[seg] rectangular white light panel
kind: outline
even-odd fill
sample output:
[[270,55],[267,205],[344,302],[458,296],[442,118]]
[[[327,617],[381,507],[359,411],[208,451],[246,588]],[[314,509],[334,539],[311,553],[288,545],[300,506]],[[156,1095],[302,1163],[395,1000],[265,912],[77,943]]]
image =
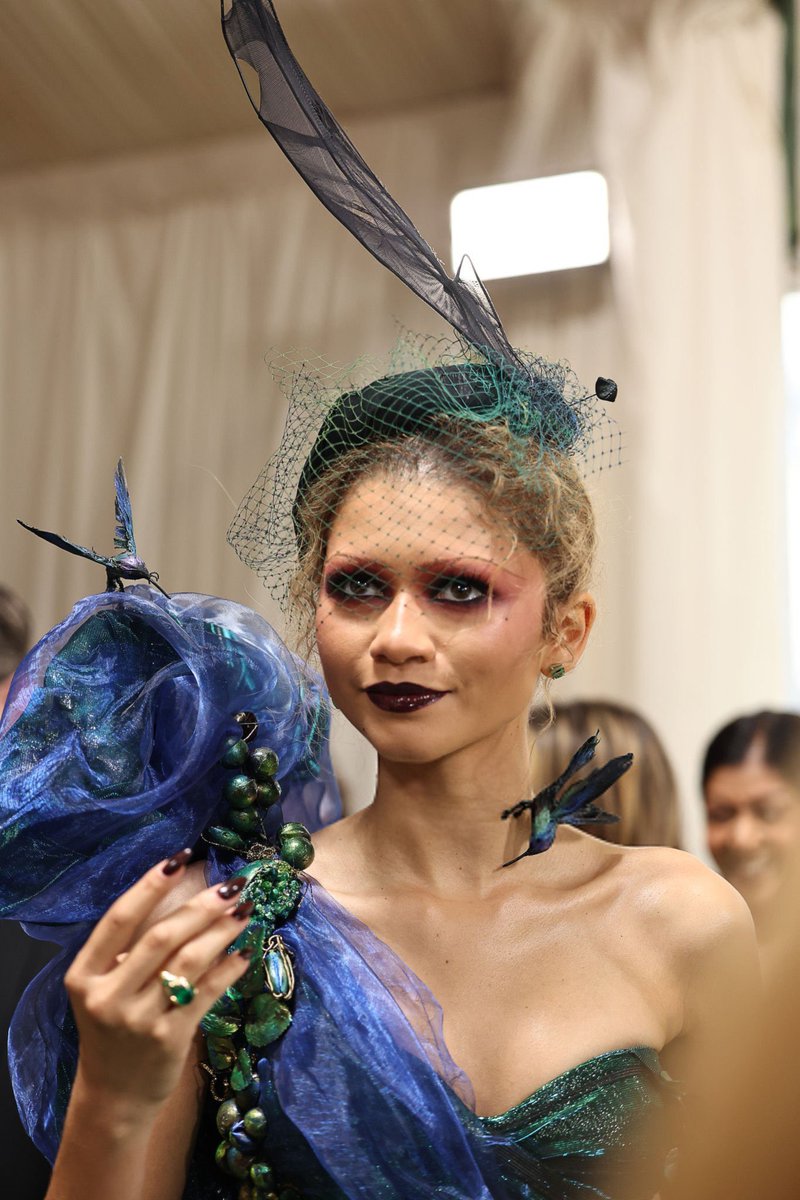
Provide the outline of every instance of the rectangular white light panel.
[[451,230],[453,270],[457,270],[463,256],[468,254],[480,279],[487,280],[549,272],[598,264],[608,260],[610,246],[607,185],[603,176],[592,170],[469,189],[456,194],[451,204]]

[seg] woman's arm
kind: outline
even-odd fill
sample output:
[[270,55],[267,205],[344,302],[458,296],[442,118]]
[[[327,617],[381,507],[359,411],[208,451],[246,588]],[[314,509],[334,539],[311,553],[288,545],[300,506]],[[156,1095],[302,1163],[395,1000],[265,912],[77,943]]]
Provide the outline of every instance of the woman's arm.
[[[178,1200],[183,1190],[187,1161],[202,1096],[198,1065],[197,1022],[222,992],[247,970],[247,958],[225,953],[249,914],[249,905],[237,909],[238,882],[200,891],[164,917],[158,918],[180,886],[187,887],[186,854],[153,868],[108,910],[72,964],[65,981],[79,1032],[79,1062],[60,1149],[45,1200]],[[159,978],[163,969],[193,981],[197,995],[184,1007],[170,1005]]]

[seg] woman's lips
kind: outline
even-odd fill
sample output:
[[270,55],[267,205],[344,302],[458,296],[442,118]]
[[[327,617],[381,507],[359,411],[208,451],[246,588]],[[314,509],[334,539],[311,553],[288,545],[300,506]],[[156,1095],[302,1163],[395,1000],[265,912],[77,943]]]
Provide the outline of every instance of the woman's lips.
[[374,705],[383,711],[401,713],[411,712],[431,704],[442,698],[448,692],[440,691],[409,683],[392,684],[388,683],[379,683],[365,689],[367,696]]

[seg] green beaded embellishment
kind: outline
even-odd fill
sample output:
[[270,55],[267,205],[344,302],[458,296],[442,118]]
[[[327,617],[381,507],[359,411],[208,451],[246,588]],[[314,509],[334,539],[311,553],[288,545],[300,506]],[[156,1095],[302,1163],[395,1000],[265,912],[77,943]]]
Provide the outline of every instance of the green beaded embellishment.
[[294,994],[295,978],[291,955],[277,930],[296,910],[303,888],[297,873],[312,864],[314,853],[308,831],[301,823],[287,822],[278,829],[277,845],[269,845],[262,818],[280,798],[277,755],[269,748],[248,746],[259,728],[252,712],[236,714],[243,735],[228,739],[220,765],[232,772],[222,790],[229,808],[223,822],[206,829],[203,838],[214,845],[250,860],[237,872],[246,878],[240,897],[254,904],[248,927],[230,948],[232,952],[250,949],[251,965],[243,976],[213,1005],[201,1022],[214,1098],[221,1102],[215,1119],[221,1139],[214,1157],[219,1168],[239,1181],[238,1200],[301,1200],[300,1194],[291,1186],[276,1183],[271,1165],[265,1161],[261,1149],[267,1133],[267,1117],[258,1106],[261,1085],[253,1067],[261,1051],[284,1034],[292,1021],[290,1002]]

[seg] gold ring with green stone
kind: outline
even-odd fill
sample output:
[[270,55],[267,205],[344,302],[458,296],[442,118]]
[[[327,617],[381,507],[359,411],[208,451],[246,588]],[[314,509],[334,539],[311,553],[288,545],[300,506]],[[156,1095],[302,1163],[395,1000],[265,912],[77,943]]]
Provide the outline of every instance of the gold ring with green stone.
[[195,998],[196,988],[183,976],[178,976],[164,969],[160,974],[161,983],[168,997],[170,1004],[179,1007],[187,1005]]

